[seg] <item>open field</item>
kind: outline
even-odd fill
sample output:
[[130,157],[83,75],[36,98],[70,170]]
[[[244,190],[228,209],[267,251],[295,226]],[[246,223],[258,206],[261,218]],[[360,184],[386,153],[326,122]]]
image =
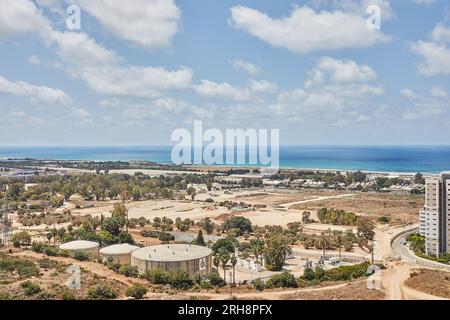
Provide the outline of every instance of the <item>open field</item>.
[[282,295],[281,298],[285,300],[381,300],[385,299],[385,295],[383,292],[376,290],[370,290],[367,288],[366,281],[364,280],[362,281],[352,282],[345,285],[339,288],[327,289],[325,288],[321,290],[300,291],[295,293],[287,294]]
[[385,216],[390,217],[392,221],[403,222],[405,221],[414,223],[418,221],[418,211],[424,204],[424,200],[422,195],[401,195],[366,193],[358,193],[351,197],[329,199],[294,205],[293,208],[300,210],[317,210],[324,207],[340,209],[353,212],[357,214],[371,217],[375,217]]
[[410,278],[405,281],[405,285],[413,289],[429,294],[445,298],[450,299],[450,273],[442,271],[426,269],[413,269],[410,274]]

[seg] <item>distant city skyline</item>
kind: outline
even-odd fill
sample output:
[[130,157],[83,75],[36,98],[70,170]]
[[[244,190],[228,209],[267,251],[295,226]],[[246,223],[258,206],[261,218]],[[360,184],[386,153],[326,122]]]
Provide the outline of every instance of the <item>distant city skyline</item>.
[[[44,0],[4,0],[0,15],[0,146],[169,146],[172,131],[178,128],[192,129],[193,121],[202,120],[207,128],[280,129],[280,145],[447,145],[450,134],[450,8],[444,0],[410,0],[391,2],[384,0],[235,1],[231,0],[219,1],[130,0],[120,3],[113,0],[80,0],[66,1]],[[66,25],[66,9],[71,3],[81,7],[81,30],[69,30]],[[372,4],[381,8],[381,30],[367,28],[367,8]]]

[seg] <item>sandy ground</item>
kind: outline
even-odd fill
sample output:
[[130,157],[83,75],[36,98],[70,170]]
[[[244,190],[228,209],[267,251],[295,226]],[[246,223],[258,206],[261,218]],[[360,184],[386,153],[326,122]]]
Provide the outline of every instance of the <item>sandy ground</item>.
[[297,204],[292,207],[299,210],[305,210],[314,211],[324,207],[340,209],[353,212],[359,215],[370,216],[375,217],[386,216],[390,217],[393,221],[402,222],[409,222],[414,223],[418,222],[418,212],[423,206],[424,200],[422,195],[401,195],[369,193],[356,193],[355,195],[341,198],[332,198]]

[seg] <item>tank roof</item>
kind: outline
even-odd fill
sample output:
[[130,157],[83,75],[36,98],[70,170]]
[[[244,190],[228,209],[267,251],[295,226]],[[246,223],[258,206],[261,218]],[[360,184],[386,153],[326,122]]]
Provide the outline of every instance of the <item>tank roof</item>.
[[131,245],[127,243],[123,243],[125,244],[116,244],[108,246],[103,248],[99,251],[101,254],[112,255],[129,254],[134,251],[138,249],[139,249],[139,247]]
[[60,245],[59,248],[63,250],[75,250],[92,249],[96,248],[100,245],[96,242],[81,240],[75,240],[77,241],[73,241],[65,243]]
[[145,247],[132,252],[132,256],[139,259],[147,261],[164,262],[178,261],[182,261],[198,259],[203,258],[212,254],[212,250],[206,247],[194,245],[186,244],[167,244],[165,245],[160,245]]

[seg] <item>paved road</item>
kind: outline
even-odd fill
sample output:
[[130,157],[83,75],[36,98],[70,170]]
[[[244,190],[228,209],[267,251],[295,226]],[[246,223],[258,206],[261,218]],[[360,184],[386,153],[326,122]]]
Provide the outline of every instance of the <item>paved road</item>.
[[430,260],[418,257],[410,250],[408,245],[403,245],[406,241],[407,236],[418,231],[419,230],[415,230],[401,235],[394,239],[392,243],[392,247],[395,255],[403,261],[422,266],[441,269],[446,271],[450,271],[450,265],[447,265]]

